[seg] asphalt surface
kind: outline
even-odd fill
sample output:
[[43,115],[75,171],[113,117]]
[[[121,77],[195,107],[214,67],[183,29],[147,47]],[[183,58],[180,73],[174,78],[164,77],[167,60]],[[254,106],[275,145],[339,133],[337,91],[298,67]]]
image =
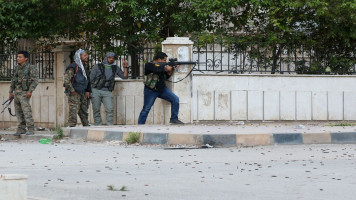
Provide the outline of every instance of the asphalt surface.
[[120,142],[87,142],[72,140],[65,140],[60,143],[44,144],[28,141],[16,142],[6,141],[0,142],[0,174],[25,174],[29,176],[28,185],[28,192],[29,196],[60,200],[74,199],[78,200],[117,199],[152,199],[157,200],[164,199],[192,199],[196,200],[217,199],[231,200],[236,199],[274,199],[354,199],[356,192],[356,161],[355,157],[356,149],[356,144],[328,145],[290,145],[270,146],[196,149],[164,150],[168,146],[154,145],[146,145],[142,146],[132,145],[127,146]]

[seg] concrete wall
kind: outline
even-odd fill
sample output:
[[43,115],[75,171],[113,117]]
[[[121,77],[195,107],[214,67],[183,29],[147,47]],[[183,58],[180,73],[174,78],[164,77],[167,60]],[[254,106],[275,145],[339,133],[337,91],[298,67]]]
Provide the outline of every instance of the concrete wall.
[[[44,82],[40,81],[36,89],[33,93],[31,100],[32,112],[35,124],[37,126],[52,128],[54,128],[55,124],[56,111],[55,102],[55,88],[54,81],[48,81]],[[7,110],[0,114],[0,128],[6,128],[14,126],[17,126],[17,118],[11,116]],[[1,104],[8,99],[9,93],[10,82],[1,81],[0,84],[0,100]],[[11,105],[12,114],[15,114],[14,101]],[[2,110],[4,106],[1,106],[0,109]]]
[[[115,89],[113,93],[114,97],[114,123],[119,124],[126,124],[130,125],[137,124],[139,114],[143,106],[144,97],[143,96],[143,92],[144,86],[142,80],[117,80]],[[147,120],[147,124],[164,124],[165,114],[165,108],[163,104],[163,100],[157,99],[148,116]],[[104,106],[102,105],[101,110],[101,114],[104,124],[106,118],[104,110]],[[90,105],[89,116],[90,114],[90,122],[93,123],[92,109]]]
[[193,77],[193,119],[196,120],[356,120],[356,91],[354,87],[356,84],[356,80],[354,76],[324,76],[320,75],[316,76],[286,75],[199,75],[195,74]]

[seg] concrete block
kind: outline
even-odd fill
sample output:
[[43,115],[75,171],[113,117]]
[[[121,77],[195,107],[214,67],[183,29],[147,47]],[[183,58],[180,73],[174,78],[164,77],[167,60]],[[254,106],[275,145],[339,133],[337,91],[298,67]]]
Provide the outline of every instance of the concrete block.
[[339,132],[335,133],[331,133],[331,143],[334,144],[356,144],[356,132]]
[[278,134],[273,134],[274,145],[275,144],[303,144],[303,140],[302,135],[301,133],[276,133]]
[[279,95],[279,91],[265,91],[264,94],[264,120],[279,120],[280,115],[279,117],[280,111],[279,107],[280,101],[279,103],[280,98]]
[[143,136],[143,141],[141,141],[145,144],[167,144],[168,137],[168,133],[144,133]]
[[31,106],[33,118],[34,122],[41,122],[41,97],[39,96],[37,96],[33,95],[35,96],[31,97],[32,102]]
[[126,96],[126,114],[125,116],[126,120],[126,124],[129,125],[134,125],[135,123],[135,114],[134,116],[135,105],[134,96]]
[[295,111],[296,107],[295,96],[295,92],[293,91],[280,91],[280,120],[295,120]]
[[270,139],[271,135],[269,134],[237,134],[236,137],[236,143],[237,145],[250,146],[267,145],[271,144],[270,143]]
[[215,100],[214,96],[214,91],[198,91],[198,120],[214,120],[214,106]]
[[75,128],[71,128],[70,134],[70,138],[75,139],[87,139],[88,133],[88,129]]
[[328,105],[328,96],[327,92],[313,92],[312,95],[312,120],[328,120],[328,115],[327,111]]
[[261,91],[248,91],[248,120],[263,120],[263,92]]
[[331,142],[331,134],[329,133],[304,133],[302,134],[303,138],[303,143],[306,144],[330,144]]
[[247,120],[247,91],[231,91],[231,116],[232,120]]
[[63,135],[66,137],[70,136],[71,128],[63,127],[62,127]]
[[312,105],[311,98],[311,92],[307,91],[297,91],[296,102],[296,120],[311,120]]
[[199,145],[203,144],[203,139],[202,135],[190,134],[169,134],[168,136],[168,140],[167,144],[178,144],[195,145]]
[[87,139],[87,140],[94,141],[103,141],[105,133],[105,131],[103,130],[88,130]]
[[236,146],[236,134],[213,134],[209,135],[203,135],[203,144],[207,144],[215,146],[222,146],[227,147],[232,146]]
[[343,108],[344,110],[343,92],[341,91],[329,91],[328,94],[328,120],[343,120]]
[[49,122],[49,97],[47,96],[41,96],[40,99],[41,104],[40,109],[40,122]]
[[56,110],[55,99],[53,95],[51,96],[49,96],[49,101],[48,99],[49,103],[49,115],[48,113],[49,118],[48,121],[51,122],[55,123],[56,119]]
[[126,111],[125,104],[126,104],[125,100],[125,96],[117,96],[117,100],[116,102],[117,108],[116,119],[116,123],[119,124],[124,124],[126,123],[126,119],[125,114],[126,116]]
[[230,106],[231,105],[230,98],[230,92],[228,91],[216,91],[215,94],[215,120],[230,120]]
[[0,199],[3,200],[27,200],[27,181],[28,177],[26,175],[16,174],[0,174]]
[[138,122],[139,115],[143,107],[143,103],[144,99],[142,96],[135,96],[134,98],[135,102],[134,113],[134,124],[137,124]]
[[356,92],[344,92],[344,120],[356,120]]
[[123,132],[113,131],[105,131],[103,140],[110,141],[118,140],[121,141],[123,140]]
[[157,98],[153,106],[150,111],[150,112],[148,116],[150,116],[150,113],[153,119],[153,124],[164,124],[165,113],[164,106],[164,100]]

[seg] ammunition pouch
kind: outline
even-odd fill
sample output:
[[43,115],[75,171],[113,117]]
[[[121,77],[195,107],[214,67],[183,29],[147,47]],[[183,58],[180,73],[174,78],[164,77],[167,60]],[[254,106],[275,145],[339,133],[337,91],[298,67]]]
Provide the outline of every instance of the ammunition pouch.
[[143,82],[145,86],[155,91],[157,91],[156,85],[158,81],[159,83],[159,76],[157,74],[151,73],[147,75],[144,75],[143,78]]

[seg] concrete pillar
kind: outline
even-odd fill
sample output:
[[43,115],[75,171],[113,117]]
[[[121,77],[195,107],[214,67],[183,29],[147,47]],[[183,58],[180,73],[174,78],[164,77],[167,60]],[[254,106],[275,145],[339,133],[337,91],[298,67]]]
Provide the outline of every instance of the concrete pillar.
[[[180,101],[180,108],[178,118],[185,123],[192,123],[193,118],[192,115],[192,75],[190,74],[187,78],[182,81],[175,83],[166,82],[168,88],[179,97]],[[192,61],[193,57],[193,42],[186,37],[169,37],[164,41],[162,43],[162,51],[168,55],[168,59],[171,58],[177,58],[178,61]],[[180,80],[187,76],[191,69],[192,69],[193,65],[181,65],[179,69],[174,74],[171,80],[176,81]],[[165,124],[169,124],[170,114],[170,103],[164,102]]]
[[0,199],[3,200],[27,200],[27,181],[28,177],[26,175],[16,174],[0,174]]
[[55,71],[54,69],[55,77],[55,86],[56,90],[55,103],[53,106],[56,105],[56,115],[55,126],[66,126],[68,116],[67,107],[67,98],[65,94],[64,95],[63,79],[63,75],[67,66],[71,63],[70,53],[74,50],[73,49],[66,45],[59,45],[55,49],[51,50],[55,53]]

